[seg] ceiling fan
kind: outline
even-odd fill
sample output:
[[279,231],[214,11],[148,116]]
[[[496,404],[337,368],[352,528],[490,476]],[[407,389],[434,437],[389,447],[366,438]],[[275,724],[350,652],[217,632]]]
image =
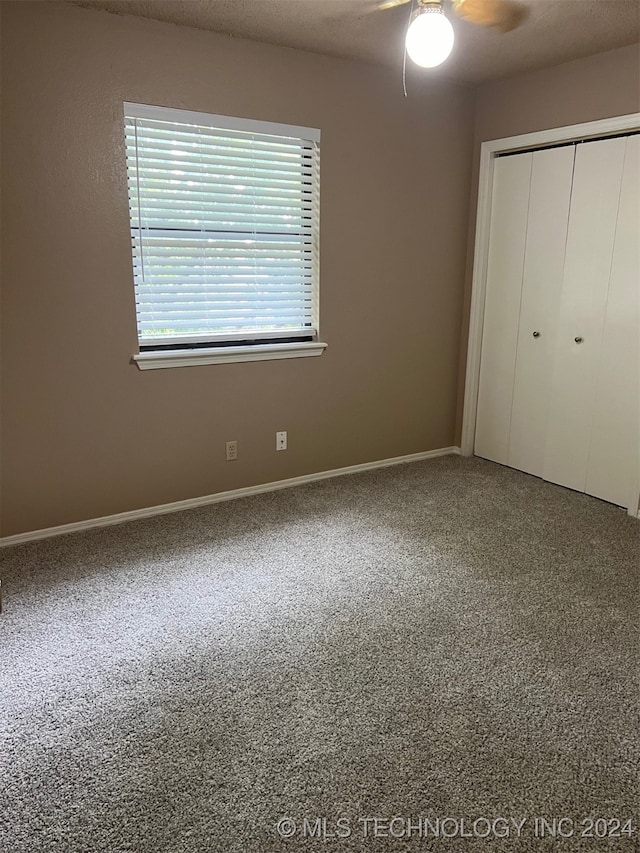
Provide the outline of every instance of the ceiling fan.
[[[454,35],[453,28],[443,8],[445,0],[382,0],[376,6],[376,10],[385,10],[408,3],[412,4],[410,22],[406,36],[406,48],[408,56],[417,64],[423,67],[434,67],[442,63],[449,55],[453,47]],[[447,0],[456,15],[467,22],[488,27],[495,27],[505,33],[514,29],[524,21],[528,13],[527,7],[518,0]]]

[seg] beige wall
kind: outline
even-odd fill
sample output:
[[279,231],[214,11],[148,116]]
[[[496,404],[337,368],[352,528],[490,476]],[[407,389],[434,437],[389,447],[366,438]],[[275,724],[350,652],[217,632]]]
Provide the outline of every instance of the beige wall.
[[637,44],[540,71],[497,82],[485,84],[478,89],[469,229],[469,236],[459,371],[459,390],[456,432],[456,444],[460,444],[472,273],[480,146],[483,141],[628,114],[640,111],[640,50]]
[[[412,83],[410,99],[403,99],[399,72],[56,3],[3,2],[2,427],[2,535],[21,532],[342,466],[451,445],[454,434],[473,131],[474,92],[448,83]],[[321,328],[329,349],[319,358],[141,372],[129,362],[136,344],[122,123],[122,100],[163,105],[322,128]],[[224,441],[239,441],[239,461],[224,462]],[[289,451],[276,454],[274,432],[289,430]]]

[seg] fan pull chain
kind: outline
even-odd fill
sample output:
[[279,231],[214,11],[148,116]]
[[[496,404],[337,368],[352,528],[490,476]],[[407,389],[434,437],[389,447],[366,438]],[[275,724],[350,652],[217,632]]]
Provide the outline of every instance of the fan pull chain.
[[406,40],[406,34],[411,23],[413,15],[414,10],[415,0],[411,0],[410,8],[409,13],[409,17],[405,34],[403,54],[403,59],[402,80],[404,97],[407,98],[408,96],[406,85],[406,63],[407,59]]
[[403,58],[402,80],[404,97],[406,98],[408,97],[406,85],[406,57],[407,59],[406,46],[405,48]]

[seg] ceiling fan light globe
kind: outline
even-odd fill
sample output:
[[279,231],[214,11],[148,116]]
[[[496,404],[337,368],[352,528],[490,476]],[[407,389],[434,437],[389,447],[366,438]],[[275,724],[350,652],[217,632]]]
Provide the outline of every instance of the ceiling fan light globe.
[[425,68],[437,67],[448,57],[452,50],[454,41],[454,32],[451,23],[442,11],[434,9],[419,13],[413,20],[408,29],[406,37],[406,46],[407,54],[414,63]]

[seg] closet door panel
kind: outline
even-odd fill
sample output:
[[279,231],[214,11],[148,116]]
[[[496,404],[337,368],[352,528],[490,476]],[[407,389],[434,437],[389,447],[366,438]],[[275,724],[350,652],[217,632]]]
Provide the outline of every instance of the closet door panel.
[[475,440],[475,454],[500,463],[507,463],[513,387],[525,246],[532,153],[496,158],[494,165],[493,191],[486,293]]
[[561,295],[575,147],[567,146],[533,152],[533,157],[521,304],[508,455],[508,465],[538,476],[542,475],[550,387],[555,346],[557,318]]
[[597,383],[587,474],[586,492],[619,505],[628,505],[639,467],[640,421],[639,416],[640,364],[640,137],[634,136],[627,139],[621,190],[605,319],[600,366]]
[[560,311],[558,319],[543,471],[544,479],[581,491],[585,490],[598,369],[600,361],[605,311],[611,266],[626,139],[619,138],[579,145],[576,154]]

